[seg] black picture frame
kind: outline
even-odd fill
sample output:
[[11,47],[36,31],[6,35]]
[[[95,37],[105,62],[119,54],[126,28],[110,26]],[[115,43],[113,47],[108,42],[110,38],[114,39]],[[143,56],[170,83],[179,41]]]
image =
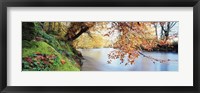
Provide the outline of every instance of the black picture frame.
[[[199,54],[199,40],[200,32],[199,34],[200,28],[200,0],[97,0],[99,1],[91,0],[2,0],[0,3],[0,21],[0,34],[0,54],[1,52],[0,61],[0,89],[1,93],[35,93],[35,92],[39,93],[43,92],[48,93],[82,93],[82,92],[89,93],[98,92],[109,93],[113,92],[118,93],[150,93],[148,92],[157,93],[169,93],[167,92],[174,93],[200,93],[199,87],[200,81],[200,75],[199,71],[200,66],[199,59],[200,59]],[[143,87],[137,86],[130,87],[126,86],[86,86],[88,87],[80,86],[75,87],[71,86],[66,87],[50,86],[52,87],[44,86],[40,87],[38,86],[34,87],[28,86],[7,86],[7,31],[7,7],[70,7],[89,7],[87,6],[93,7],[193,7],[193,23],[194,23],[193,27],[194,31],[193,38],[193,52],[194,56],[193,59],[193,65],[194,69],[193,70],[193,82],[194,86],[141,86]]]

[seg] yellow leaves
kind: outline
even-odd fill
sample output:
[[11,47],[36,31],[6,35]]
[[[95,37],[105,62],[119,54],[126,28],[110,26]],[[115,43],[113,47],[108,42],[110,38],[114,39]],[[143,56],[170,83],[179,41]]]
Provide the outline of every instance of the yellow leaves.
[[105,31],[109,29],[110,27],[107,25],[111,23],[109,22],[95,22],[95,24],[90,31]]
[[102,47],[107,44],[104,42],[110,43],[106,40],[105,40],[101,34],[91,33],[91,37],[92,36],[91,38],[87,33],[83,33],[82,35],[72,42],[73,46],[77,48],[97,48]]

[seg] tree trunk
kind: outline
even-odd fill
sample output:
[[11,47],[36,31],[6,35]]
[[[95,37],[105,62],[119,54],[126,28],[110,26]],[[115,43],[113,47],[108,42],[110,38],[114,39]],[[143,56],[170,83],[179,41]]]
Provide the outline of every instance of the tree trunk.
[[54,22],[54,31],[56,31],[56,22]]
[[30,41],[31,40],[35,37],[36,33],[34,28],[35,26],[33,22],[22,22],[22,40],[26,40]]
[[81,27],[81,28],[80,32],[73,37],[67,39],[68,41],[72,41],[79,37],[81,35],[89,29],[89,27],[85,26]]
[[52,29],[53,23],[51,22],[49,22],[49,27],[48,31],[52,31]]
[[165,41],[167,41],[169,36],[170,28],[170,22],[167,22],[167,29],[163,32],[165,32]]
[[58,27],[58,32],[61,32],[62,30],[62,23],[60,21],[58,24],[59,29]]
[[158,39],[157,32],[157,24],[154,24],[155,31],[156,37],[156,39]]

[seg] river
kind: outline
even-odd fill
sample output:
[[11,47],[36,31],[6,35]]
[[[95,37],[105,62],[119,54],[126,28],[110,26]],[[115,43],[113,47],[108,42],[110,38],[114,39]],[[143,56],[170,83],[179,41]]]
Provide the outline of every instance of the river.
[[[113,60],[111,64],[109,64],[107,63],[108,59],[108,55],[106,55],[114,49],[112,48],[100,48],[98,49],[78,49],[82,54],[84,58],[82,61],[83,63],[81,70],[82,71],[178,71],[178,58],[178,53],[164,52],[143,52],[143,54],[159,59],[164,59],[177,60],[177,61],[171,61],[163,63],[156,62],[154,63],[148,58],[141,56],[140,55],[136,61],[135,59],[135,64],[131,65],[132,64],[129,64],[125,66],[124,64],[120,64],[120,60],[119,59]],[[126,62],[126,57],[125,60]]]

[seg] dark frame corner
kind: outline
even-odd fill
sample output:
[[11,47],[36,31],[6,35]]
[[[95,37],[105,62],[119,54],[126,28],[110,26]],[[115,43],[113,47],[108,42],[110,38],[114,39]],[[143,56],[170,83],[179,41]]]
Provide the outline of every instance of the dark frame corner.
[[[155,92],[158,93],[169,93],[167,92],[176,93],[199,93],[200,91],[200,65],[199,61],[200,57],[198,57],[200,52],[199,47],[200,45],[199,40],[200,32],[199,34],[200,28],[200,0],[101,0],[97,1],[91,0],[41,0],[1,0],[0,3],[0,21],[0,34],[0,54],[1,52],[0,61],[0,92],[3,93],[21,93],[34,92],[32,93],[39,92],[45,92],[49,93],[60,92],[67,93],[65,92],[72,93],[78,93],[87,92],[91,93],[96,92],[102,92],[109,93],[107,92],[128,93],[136,92],[143,93],[149,93],[149,91]],[[45,86],[41,87],[36,87],[24,86],[20,87],[14,86],[7,86],[7,7],[45,7],[49,6],[54,7],[66,7],[70,6],[75,7],[85,7],[89,6],[94,7],[127,7],[193,7],[193,23],[194,23],[193,27],[194,31],[193,38],[193,47],[194,53],[193,51],[194,57],[193,56],[194,62],[194,71],[193,69],[194,77],[194,86],[190,87],[184,86],[186,87],[178,87],[180,86],[174,87],[158,87],[160,86],[153,87],[149,86],[139,87],[116,87],[112,86],[106,87],[107,86],[101,87],[94,86],[86,87],[81,87],[83,86],[75,87],[58,87],[54,86],[50,87]]]

